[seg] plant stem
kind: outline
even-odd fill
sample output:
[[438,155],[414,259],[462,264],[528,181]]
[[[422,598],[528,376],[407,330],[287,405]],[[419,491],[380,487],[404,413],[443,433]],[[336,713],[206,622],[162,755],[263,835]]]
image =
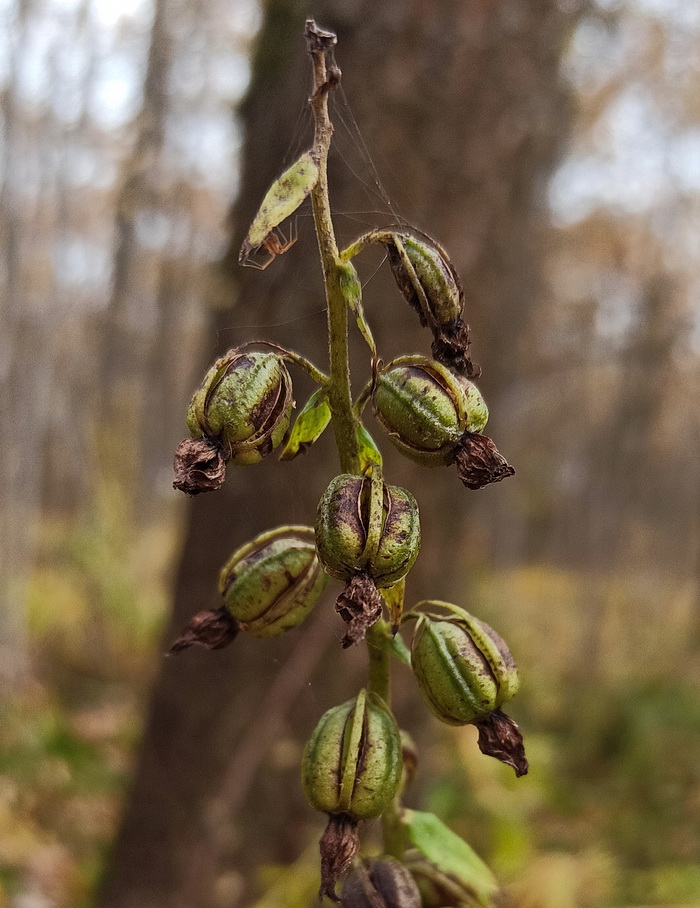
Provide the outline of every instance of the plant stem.
[[327,172],[327,160],[333,129],[328,112],[328,92],[336,84],[340,74],[336,67],[328,68],[328,57],[335,43],[335,36],[319,29],[313,20],[307,20],[305,33],[308,47],[313,63],[314,89],[310,102],[315,120],[314,142],[313,151],[319,165],[319,178],[311,194],[313,215],[324,275],[328,316],[330,370],[329,401],[341,468],[344,472],[359,473],[359,447],[356,431],[356,422],[352,406],[348,353],[348,330],[347,303],[341,287],[342,269],[331,216]]

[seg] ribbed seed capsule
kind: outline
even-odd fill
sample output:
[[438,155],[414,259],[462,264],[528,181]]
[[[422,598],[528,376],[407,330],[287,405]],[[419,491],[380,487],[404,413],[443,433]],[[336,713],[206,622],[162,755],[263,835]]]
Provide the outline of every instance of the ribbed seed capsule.
[[276,636],[301,623],[311,611],[321,595],[328,580],[317,557],[313,528],[301,526],[283,526],[258,536],[235,552],[221,571],[219,588],[228,610],[241,629],[259,637]]
[[455,374],[437,362],[420,356],[403,356],[389,363],[378,375],[373,400],[376,415],[396,447],[413,460],[426,466],[437,466],[451,463],[456,449],[465,432],[481,432],[488,419],[488,410],[481,394],[475,384]]
[[321,841],[321,893],[337,901],[335,886],[340,875],[347,869],[359,847],[358,821],[380,816],[387,808],[397,793],[401,778],[402,764],[400,733],[395,721],[384,701],[374,693],[363,689],[355,699],[329,710],[323,715],[306,746],[303,757],[301,779],[306,798],[313,807],[330,815],[329,822]]
[[191,437],[179,444],[175,457],[176,487],[190,494],[219,488],[224,481],[226,462],[242,465],[257,463],[272,452],[281,442],[289,425],[293,407],[291,379],[282,358],[276,354],[239,349],[230,350],[213,365],[189,404],[187,422]]
[[402,771],[401,741],[397,725],[386,705],[375,693],[363,689],[356,698],[329,710],[323,715],[305,748],[302,764],[302,785],[308,801],[315,809],[331,814],[346,814],[356,820],[364,820],[380,816],[391,802],[397,791]]
[[404,489],[384,484],[379,468],[375,468],[370,476],[338,475],[329,485],[320,502],[315,528],[318,554],[327,572],[347,584],[335,607],[349,626],[343,641],[344,646],[361,641],[367,629],[381,616],[382,600],[377,588],[388,588],[405,577],[415,561],[420,547],[420,525],[417,505],[412,495]]
[[386,244],[389,262],[398,286],[408,303],[418,313],[423,326],[438,327],[452,323],[462,315],[464,300],[462,284],[445,251],[435,242],[426,238],[420,239],[405,233],[395,233]]
[[416,624],[411,647],[411,664],[423,698],[433,713],[444,722],[453,725],[476,724],[480,729],[480,748],[514,767],[517,776],[527,772],[527,763],[517,726],[499,709],[517,693],[519,683],[516,665],[506,644],[494,630],[462,609],[449,603],[426,602],[420,604],[421,609],[436,607],[448,611],[447,615],[421,614]]
[[384,856],[377,859],[360,861],[354,867],[343,885],[340,903],[343,908],[421,908],[421,896],[417,886],[408,869],[394,857]]
[[171,648],[170,653],[177,653],[193,645],[214,649],[222,648],[232,642],[241,630],[258,637],[276,636],[299,625],[308,615],[320,597],[328,581],[316,554],[313,529],[303,526],[282,526],[259,535],[234,552],[220,573],[219,590],[224,600],[222,608],[203,611],[194,616]]
[[499,453],[490,438],[480,434],[488,419],[488,409],[480,392],[474,383],[437,362],[420,356],[404,356],[392,361],[378,374],[373,394],[374,412],[396,448],[415,462],[430,467],[456,463],[459,477],[468,488],[476,489],[514,474],[514,470]]

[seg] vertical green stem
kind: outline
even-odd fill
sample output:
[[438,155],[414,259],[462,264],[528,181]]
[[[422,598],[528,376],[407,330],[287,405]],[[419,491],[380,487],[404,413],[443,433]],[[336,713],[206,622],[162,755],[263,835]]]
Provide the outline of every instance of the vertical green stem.
[[314,150],[319,165],[319,178],[311,194],[314,221],[323,268],[328,314],[330,369],[329,399],[335,436],[342,470],[352,473],[359,473],[359,448],[352,405],[348,353],[348,328],[347,303],[341,287],[342,263],[340,259],[331,216],[327,172],[327,160],[333,129],[328,112],[328,94],[330,87],[326,51],[322,41],[316,40],[317,32],[315,23],[307,23],[306,35],[313,63],[314,89],[310,102],[315,119]]
[[[328,112],[328,94],[341,76],[335,65],[330,71],[328,64],[336,36],[320,31],[311,19],[306,26],[307,45],[313,62],[314,90],[310,101],[315,119],[314,149],[319,168],[319,178],[311,194],[314,221],[323,268],[328,314],[330,368],[328,392],[335,436],[342,470],[359,474],[360,461],[356,419],[352,403],[348,351],[348,304],[341,285],[341,277],[346,267],[340,257],[331,216],[327,172],[327,160],[333,129]],[[391,632],[388,624],[381,619],[367,633],[369,668],[368,688],[390,703]],[[398,799],[385,813],[382,819],[385,851],[400,859],[403,855],[403,839],[400,821],[400,806]]]

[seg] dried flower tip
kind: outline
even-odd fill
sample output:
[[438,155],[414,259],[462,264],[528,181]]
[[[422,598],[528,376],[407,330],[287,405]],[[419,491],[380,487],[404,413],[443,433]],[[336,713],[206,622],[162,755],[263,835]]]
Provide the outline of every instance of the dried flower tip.
[[192,496],[209,491],[216,491],[223,485],[226,469],[226,463],[220,448],[216,443],[205,438],[185,439],[177,447],[174,458],[174,465],[175,480],[172,486]]
[[436,327],[433,331],[434,339],[431,348],[435,360],[448,368],[469,379],[476,379],[481,375],[482,369],[472,362],[469,352],[471,342],[469,326],[460,318],[456,318],[454,322]]
[[336,610],[348,626],[345,634],[341,642],[342,647],[346,648],[352,645],[361,643],[365,638],[367,630],[380,619],[382,612],[382,599],[374,582],[364,573],[353,576],[337,599]]
[[525,753],[523,738],[516,723],[508,716],[498,709],[488,717],[476,723],[479,732],[478,745],[483,754],[491,756],[512,767],[517,778],[527,774],[529,766]]
[[319,892],[319,898],[326,896],[336,903],[340,901],[335,891],[338,880],[350,865],[359,848],[359,838],[357,822],[347,814],[337,814],[330,817],[326,828],[320,841],[321,865],[321,884]]
[[491,439],[487,436],[477,433],[465,433],[456,450],[455,454],[458,476],[466,487],[473,490],[478,490],[491,483],[500,481],[515,474],[515,470],[500,453]]
[[224,607],[216,610],[205,610],[195,615],[169,650],[167,655],[176,654],[194,645],[198,645],[211,650],[223,648],[233,642],[239,631],[239,626]]

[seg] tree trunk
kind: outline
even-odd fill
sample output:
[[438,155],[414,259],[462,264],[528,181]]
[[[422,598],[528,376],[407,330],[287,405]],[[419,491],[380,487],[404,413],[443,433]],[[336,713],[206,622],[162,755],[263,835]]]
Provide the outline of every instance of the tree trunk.
[[[445,244],[464,279],[477,359],[484,365],[493,396],[516,378],[511,369],[532,296],[537,292],[538,200],[568,117],[559,71],[560,50],[571,16],[556,0],[461,2],[457,0],[366,2],[319,0],[312,9],[320,24],[336,30],[344,88],[378,168],[404,216]],[[328,596],[317,622],[273,642],[238,638],[232,648],[214,653],[189,652],[163,662],[154,686],[136,776],[99,903],[104,908],[194,908],[212,905],[221,860],[235,854],[240,867],[258,860],[288,860],[300,851],[297,768],[256,776],[254,804],[246,802],[247,781],[270,752],[273,735],[295,703],[294,721],[285,738],[303,740],[322,711],[353,693],[351,672],[363,671],[362,654],[343,653],[344,671],[337,673],[335,648],[322,685],[307,687],[308,676],[330,637],[335,647],[343,632]],[[298,244],[263,272],[236,268],[236,251],[267,187],[279,173],[311,82],[302,36],[306,5],[290,0],[270,0],[257,47],[250,93],[243,109],[246,135],[241,196],[234,212],[234,241],[225,264],[235,283],[235,306],[215,315],[208,355],[260,336],[295,349],[324,365],[325,317],[321,277],[310,220],[301,213]],[[223,491],[192,500],[172,615],[162,644],[166,648],[193,613],[214,603],[216,576],[231,549],[256,532],[283,522],[312,523],[318,498],[337,467],[329,436],[316,449],[289,465],[269,460],[254,468],[231,469]],[[464,527],[471,502],[452,471],[430,471],[430,495],[420,493],[426,474],[386,450],[387,472],[394,481],[417,488],[424,533],[423,571],[410,581],[410,600],[427,593],[446,599],[462,574],[457,558],[440,555],[441,546]],[[430,348],[385,270],[366,287],[365,305],[384,357]],[[349,239],[363,228],[345,213],[368,207],[364,189],[336,154],[331,167],[331,193],[341,237]],[[278,699],[263,699],[291,651],[300,668],[273,688]],[[348,111],[336,111],[336,145],[346,158],[356,154],[343,134]],[[244,847],[238,847],[231,805],[242,806],[247,822]],[[354,357],[364,370],[354,379],[356,390],[367,375],[367,354],[353,337]],[[301,405],[310,387],[295,375],[295,397]],[[307,643],[315,649],[305,661],[300,654]],[[374,267],[359,263],[365,281]],[[391,217],[384,204],[380,224]],[[373,180],[365,161],[364,176]]]

